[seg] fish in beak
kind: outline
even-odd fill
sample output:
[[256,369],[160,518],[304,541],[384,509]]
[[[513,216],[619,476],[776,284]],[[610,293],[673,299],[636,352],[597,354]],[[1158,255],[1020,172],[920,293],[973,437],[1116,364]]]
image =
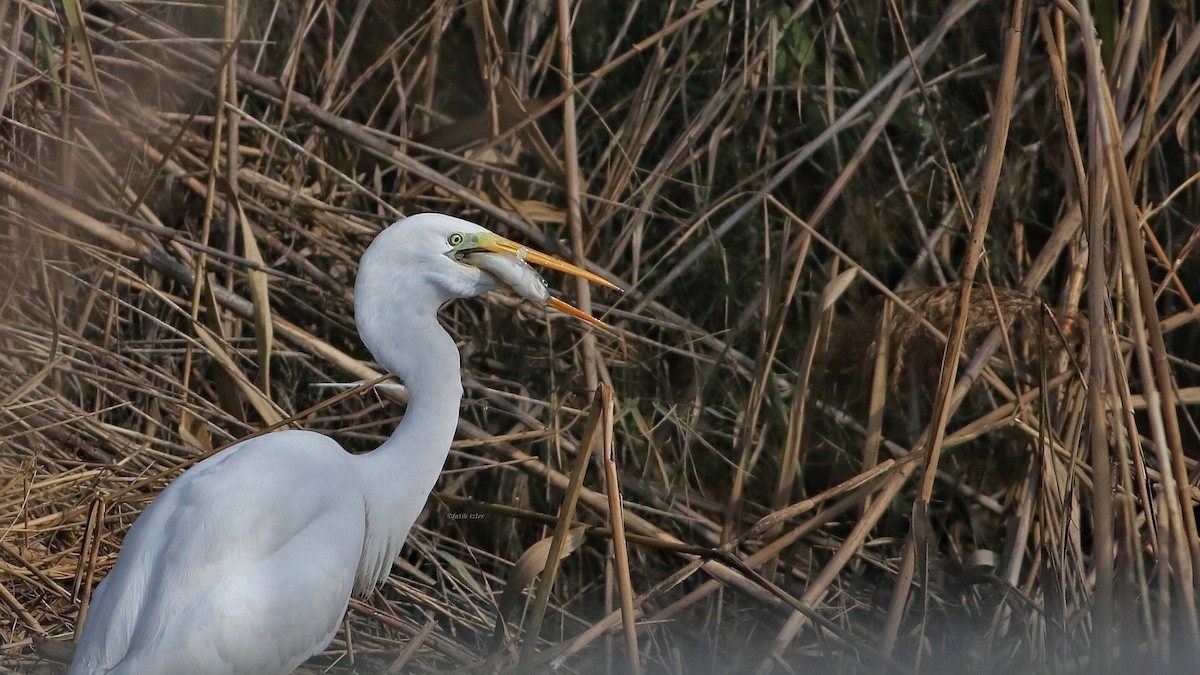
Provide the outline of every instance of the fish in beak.
[[550,295],[546,283],[529,263],[562,272],[620,292],[620,288],[602,277],[575,265],[550,255],[535,250],[493,233],[464,233],[455,237],[461,237],[449,253],[457,261],[477,267],[492,276],[500,285],[519,297],[549,306],[596,326],[609,329],[607,324],[563,301]]

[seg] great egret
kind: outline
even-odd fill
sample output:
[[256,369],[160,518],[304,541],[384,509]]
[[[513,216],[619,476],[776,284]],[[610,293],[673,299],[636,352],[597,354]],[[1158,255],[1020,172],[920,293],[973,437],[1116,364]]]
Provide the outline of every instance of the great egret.
[[116,564],[95,592],[69,673],[287,673],[330,644],[352,592],[365,593],[383,581],[438,477],[456,428],[462,391],[458,350],[436,317],[439,307],[451,299],[473,297],[501,286],[602,326],[597,320],[548,295],[541,279],[527,267],[526,261],[617,288],[594,273],[504,239],[473,223],[440,214],[420,214],[397,221],[377,236],[362,257],[355,287],[355,318],[361,338],[378,363],[404,381],[411,395],[405,416],[389,439],[373,452],[352,456],[326,435],[307,431],[278,431],[242,442],[197,464],[169,485],[131,526]]

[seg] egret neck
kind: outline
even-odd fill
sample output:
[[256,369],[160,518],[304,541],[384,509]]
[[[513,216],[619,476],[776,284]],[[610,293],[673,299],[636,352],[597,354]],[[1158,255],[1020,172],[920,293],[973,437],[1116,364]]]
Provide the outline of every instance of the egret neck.
[[423,506],[423,500],[413,501],[413,495],[428,495],[438,478],[457,427],[458,413],[463,393],[458,348],[437,319],[437,309],[446,301],[432,288],[395,288],[395,276],[375,279],[364,261],[356,289],[356,323],[362,340],[381,366],[401,379],[411,395],[406,412],[389,439],[372,452],[356,456],[354,464],[361,478],[367,509],[366,538],[355,584],[356,591],[363,594],[383,581]]

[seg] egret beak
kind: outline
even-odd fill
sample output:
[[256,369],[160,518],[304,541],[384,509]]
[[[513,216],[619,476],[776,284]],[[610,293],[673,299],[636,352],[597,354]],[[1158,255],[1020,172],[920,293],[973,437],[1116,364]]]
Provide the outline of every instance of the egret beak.
[[529,267],[529,263],[562,272],[620,292],[620,288],[596,274],[558,258],[535,250],[493,233],[468,233],[462,235],[462,240],[448,253],[456,260],[476,267],[488,273],[502,285],[521,297],[539,302],[599,327],[610,328],[607,324],[563,301],[549,295],[545,283],[538,274]]

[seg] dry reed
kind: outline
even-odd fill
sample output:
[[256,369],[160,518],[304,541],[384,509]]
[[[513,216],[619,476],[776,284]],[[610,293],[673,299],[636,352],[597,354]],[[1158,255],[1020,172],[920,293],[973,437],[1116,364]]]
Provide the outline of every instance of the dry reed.
[[[235,441],[284,424],[325,431],[356,453],[377,445],[404,410],[395,388],[345,387],[379,377],[354,333],[351,297],[356,260],[374,232],[404,213],[448,210],[587,265],[631,289],[623,299],[550,283],[617,327],[605,336],[500,296],[447,306],[442,318],[463,345],[465,399],[456,449],[391,578],[372,596],[352,601],[342,632],[308,672],[499,671],[556,667],[578,672],[1100,672],[1121,669],[1186,672],[1200,662],[1200,541],[1196,529],[1200,387],[1200,203],[1198,137],[1200,17],[1189,3],[1105,2],[580,3],[410,2],[161,3],[0,0],[0,521],[0,670],[51,672],[134,518],[181,469]],[[603,422],[605,446],[591,468],[575,462]],[[598,386],[612,387],[612,411],[590,403]]]

